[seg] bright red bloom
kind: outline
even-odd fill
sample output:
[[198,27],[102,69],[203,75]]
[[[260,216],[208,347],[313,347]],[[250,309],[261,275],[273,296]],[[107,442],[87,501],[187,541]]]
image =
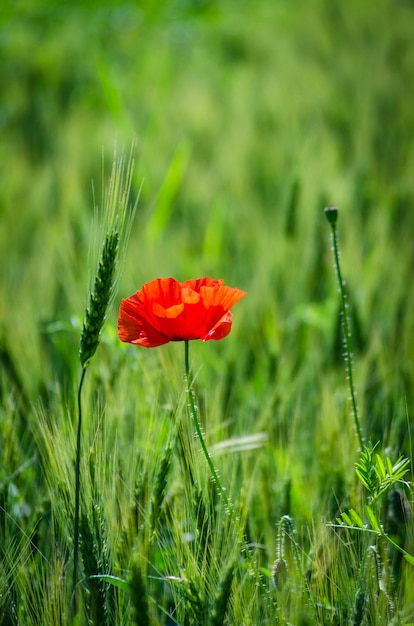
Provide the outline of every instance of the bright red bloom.
[[231,307],[247,294],[243,290],[225,286],[222,280],[216,280],[207,277],[198,279],[179,282],[172,278],[162,278],[154,280],[144,285],[141,290],[121,302],[118,323],[118,334],[121,341],[148,347],[155,347],[174,341],[201,339],[202,341],[222,339],[228,335],[231,329],[232,321]]

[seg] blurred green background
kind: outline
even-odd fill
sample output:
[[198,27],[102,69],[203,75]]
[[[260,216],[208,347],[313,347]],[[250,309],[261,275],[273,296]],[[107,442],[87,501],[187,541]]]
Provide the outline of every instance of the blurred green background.
[[[21,608],[23,623],[51,623],[48,598],[60,597],[61,575],[70,567],[75,401],[80,374],[79,339],[89,286],[97,265],[89,244],[95,238],[94,206],[101,207],[116,145],[127,156],[135,140],[135,163],[131,205],[140,194],[119,287],[100,345],[87,378],[84,479],[89,508],[102,502],[113,552],[113,572],[129,569],[134,532],[123,548],[118,547],[120,530],[128,527],[133,494],[148,481],[148,491],[174,424],[170,417],[183,414],[183,344],[171,344],[153,351],[120,344],[116,332],[118,303],[143,284],[161,275],[183,280],[208,275],[249,293],[234,309],[233,331],[224,342],[191,342],[201,420],[223,483],[248,512],[249,536],[261,543],[263,567],[271,570],[280,516],[291,515],[303,546],[303,572],[312,570],[316,601],[338,610],[338,623],[348,623],[359,578],[358,538],[352,547],[325,527],[341,511],[352,506],[361,511],[353,464],[357,459],[339,321],[339,298],[324,206],[338,205],[342,269],[349,295],[355,382],[365,438],[395,460],[401,453],[413,457],[411,423],[414,403],[414,3],[407,0],[149,0],[134,2],[2,2],[0,8],[0,555],[8,559],[1,575],[7,612],[18,604],[18,596],[34,615],[31,622]],[[401,609],[409,618],[413,606],[412,568],[401,577]],[[153,563],[153,553],[142,553],[161,575],[179,572],[181,553]],[[50,561],[26,557],[32,535]],[[178,469],[167,494],[174,502],[183,481]],[[99,488],[92,499],[88,490],[96,471]]]
[[343,270],[350,296],[358,396],[365,430],[370,438],[392,443],[396,450],[407,449],[407,416],[412,414],[413,380],[414,130],[414,4],[407,1],[274,0],[232,1],[149,0],[135,3],[95,2],[2,2],[0,32],[0,208],[1,292],[0,315],[3,398],[16,382],[32,400],[61,384],[72,393],[78,370],[78,336],[93,264],[88,257],[94,204],[101,205],[101,188],[110,170],[115,143],[128,154],[133,138],[137,139],[133,197],[142,187],[118,296],[106,330],[107,360],[113,363],[120,348],[115,331],[117,303],[157,276],[173,276],[180,280],[208,275],[248,291],[248,297],[235,308],[233,335],[218,345],[194,345],[194,361],[206,364],[200,377],[207,389],[219,389],[222,407],[240,414],[233,428],[272,431],[276,441],[293,440],[309,458],[326,449],[327,463],[349,416],[338,323],[339,303],[324,207],[332,203],[340,207],[339,232]]

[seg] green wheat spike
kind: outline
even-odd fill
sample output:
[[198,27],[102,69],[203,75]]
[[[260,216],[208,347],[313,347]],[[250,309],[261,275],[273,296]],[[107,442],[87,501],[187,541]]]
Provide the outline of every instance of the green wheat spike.
[[98,566],[95,554],[93,534],[90,527],[88,518],[86,515],[82,515],[80,521],[80,533],[81,539],[80,544],[84,575],[87,577],[97,574],[98,570]]
[[194,618],[196,624],[201,625],[205,623],[205,614],[206,616],[205,604],[199,590],[201,585],[197,583],[187,575],[184,575],[182,582],[182,589],[188,611]]
[[172,446],[168,445],[164,452],[159,465],[159,468],[155,477],[153,493],[151,499],[151,530],[155,531],[158,522],[162,512],[168,476],[171,465]]
[[194,514],[197,539],[197,555],[200,567],[201,567],[205,564],[208,568],[212,554],[210,547],[211,531],[211,520],[208,513],[202,489],[196,485],[194,490],[193,499]]
[[143,626],[150,626],[149,613],[148,598],[146,586],[140,565],[135,558],[132,563],[129,581],[133,620],[136,625]]
[[86,515],[81,515],[80,528],[81,540],[80,544],[84,573],[87,582],[85,584],[88,592],[85,596],[85,600],[89,617],[93,623],[106,625],[105,604],[105,593],[102,580],[93,577],[99,573],[99,569],[96,540]]
[[119,241],[119,233],[115,230],[107,234],[103,245],[102,252],[99,262],[93,289],[90,295],[89,303],[86,310],[80,341],[80,347],[79,354],[82,367],[86,367],[94,354],[99,344],[101,332],[113,291],[115,272]]
[[[111,564],[111,557],[110,550],[107,538],[107,526],[106,521],[100,506],[96,505],[93,508],[93,519],[94,531],[96,539],[96,555],[99,567],[98,573],[102,574],[110,573],[112,569]],[[113,623],[113,617],[115,610],[115,587],[104,582],[102,586],[103,596],[103,607],[106,622],[101,622],[102,626],[108,625],[109,626]]]
[[364,617],[365,610],[366,604],[366,586],[364,577],[360,576],[356,593],[355,600],[354,615],[352,625],[355,626],[360,626]]
[[226,614],[228,610],[231,593],[231,589],[234,577],[235,571],[234,563],[231,563],[226,569],[220,582],[215,596],[209,626],[222,626],[225,622]]
[[354,613],[352,626],[360,626],[363,622],[364,618],[369,610],[370,598],[377,597],[379,591],[381,587],[381,563],[379,554],[377,548],[371,545],[366,550],[363,557],[359,572],[357,589],[356,589]]

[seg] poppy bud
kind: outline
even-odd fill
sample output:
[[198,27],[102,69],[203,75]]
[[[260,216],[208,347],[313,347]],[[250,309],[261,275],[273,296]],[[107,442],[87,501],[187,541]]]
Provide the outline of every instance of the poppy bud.
[[326,217],[328,221],[331,225],[335,225],[335,224],[337,220],[338,211],[337,207],[333,205],[330,205],[324,209]]
[[272,581],[277,591],[282,591],[282,590],[286,583],[288,578],[288,568],[286,560],[283,558],[277,558],[273,564],[272,573]]

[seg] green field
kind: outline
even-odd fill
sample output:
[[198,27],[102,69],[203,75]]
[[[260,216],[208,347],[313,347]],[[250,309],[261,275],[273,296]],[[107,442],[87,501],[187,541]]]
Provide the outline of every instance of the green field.
[[[326,625],[414,625],[414,536],[412,479],[414,392],[414,3],[409,0],[244,0],[144,0],[140,2],[6,2],[0,6],[0,552],[0,626],[109,625],[191,626]],[[208,275],[249,293],[233,310],[233,331],[222,341],[191,341],[190,356],[198,418],[223,489],[219,493],[194,430],[184,378],[184,342],[149,349],[121,343],[116,333],[119,302],[159,276],[183,281]],[[107,214],[112,179],[113,204],[126,206],[130,235],[122,237],[112,299],[97,349],[87,369],[81,394],[79,562],[74,592],[75,465],[80,375],[79,342],[103,241],[111,227]],[[323,211],[327,205],[339,206],[337,229],[351,335],[353,379],[364,442],[365,487],[355,471],[360,455],[345,364],[341,310],[330,228]],[[132,151],[134,157],[130,187],[117,168],[122,154],[126,168]],[[402,457],[410,460],[404,477],[393,465]]]

